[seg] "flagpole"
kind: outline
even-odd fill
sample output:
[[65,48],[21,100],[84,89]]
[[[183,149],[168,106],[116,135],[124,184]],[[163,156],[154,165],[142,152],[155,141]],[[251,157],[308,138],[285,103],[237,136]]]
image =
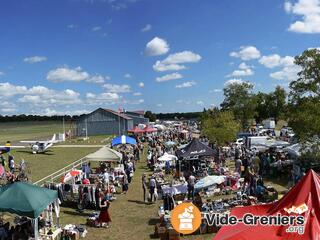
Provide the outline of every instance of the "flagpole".
[[118,108],[118,114],[119,112],[118,116],[119,128],[119,136],[121,136],[121,128],[120,115],[120,108]]

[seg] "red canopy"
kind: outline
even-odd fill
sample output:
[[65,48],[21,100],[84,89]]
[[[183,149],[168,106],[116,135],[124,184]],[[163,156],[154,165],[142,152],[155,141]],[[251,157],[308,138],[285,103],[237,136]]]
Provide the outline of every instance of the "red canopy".
[[155,132],[158,130],[154,128],[153,128],[148,125],[143,129],[144,132],[149,133]]
[[301,214],[305,220],[304,234],[300,235],[297,233],[287,233],[286,230],[289,226],[264,226],[260,225],[254,226],[249,226],[242,223],[232,226],[223,226],[214,238],[214,240],[237,240],[260,239],[267,239],[278,240],[283,239],[298,240],[320,239],[320,176],[316,174],[313,170],[310,170],[282,199],[274,203],[269,204],[244,207],[237,207],[232,210],[230,214],[241,218],[244,214],[249,213],[258,216],[262,216],[275,215],[279,214],[289,216],[298,214],[292,213],[289,214],[284,208],[289,209],[294,206],[297,207],[304,204],[308,207],[307,211]]
[[136,126],[132,129],[127,131],[135,134],[141,133],[144,133],[145,131],[144,130],[139,128],[139,127]]

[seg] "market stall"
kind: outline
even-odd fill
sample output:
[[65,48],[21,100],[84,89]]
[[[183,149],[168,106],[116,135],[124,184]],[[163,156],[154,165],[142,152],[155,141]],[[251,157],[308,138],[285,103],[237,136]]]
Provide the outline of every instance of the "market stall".
[[[57,219],[59,218],[59,209],[58,196],[57,191],[55,191],[40,187],[24,182],[15,182],[15,183],[6,185],[0,188],[0,212],[7,212],[19,215],[20,216],[26,217],[31,220],[34,227],[34,239],[42,239],[39,235],[38,226],[38,218],[42,212],[46,209],[51,205],[54,204],[54,207]],[[53,232],[57,235],[61,230],[57,225],[56,228]],[[52,214],[52,208],[51,211]]]

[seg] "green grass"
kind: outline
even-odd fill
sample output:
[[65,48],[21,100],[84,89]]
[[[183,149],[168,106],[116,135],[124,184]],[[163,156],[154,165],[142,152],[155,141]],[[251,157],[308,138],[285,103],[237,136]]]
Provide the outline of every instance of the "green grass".
[[29,179],[34,182],[51,174],[79,159],[97,150],[99,148],[66,148],[68,149],[60,148],[50,148],[47,152],[38,154],[32,154],[29,149],[21,150],[13,150],[12,153],[15,158],[16,164],[20,163],[21,159],[24,159],[31,174],[28,174]]
[[61,122],[51,121],[53,122],[24,122],[0,123],[0,145],[5,143],[7,141],[16,142],[22,140],[27,140],[32,139],[30,140],[46,137],[51,137],[54,133],[58,133],[63,131]]

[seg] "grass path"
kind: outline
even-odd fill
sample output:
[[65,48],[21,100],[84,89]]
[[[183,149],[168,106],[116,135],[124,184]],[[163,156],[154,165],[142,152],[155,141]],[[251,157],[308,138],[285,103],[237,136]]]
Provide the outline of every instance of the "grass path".
[[[110,229],[100,228],[88,228],[88,232],[87,239],[104,240],[102,239],[111,240],[125,239],[138,240],[150,239],[154,231],[154,226],[158,219],[157,213],[158,207],[158,203],[152,204],[147,204],[143,202],[143,194],[141,184],[141,179],[142,173],[146,172],[147,174],[151,173],[146,166],[146,154],[143,154],[141,161],[136,164],[136,171],[133,180],[129,186],[129,192],[125,195],[116,195],[117,199],[110,204],[110,213],[112,221]],[[62,208],[61,224],[66,224],[70,223],[77,224],[85,224],[89,211],[80,214],[71,208]]]

